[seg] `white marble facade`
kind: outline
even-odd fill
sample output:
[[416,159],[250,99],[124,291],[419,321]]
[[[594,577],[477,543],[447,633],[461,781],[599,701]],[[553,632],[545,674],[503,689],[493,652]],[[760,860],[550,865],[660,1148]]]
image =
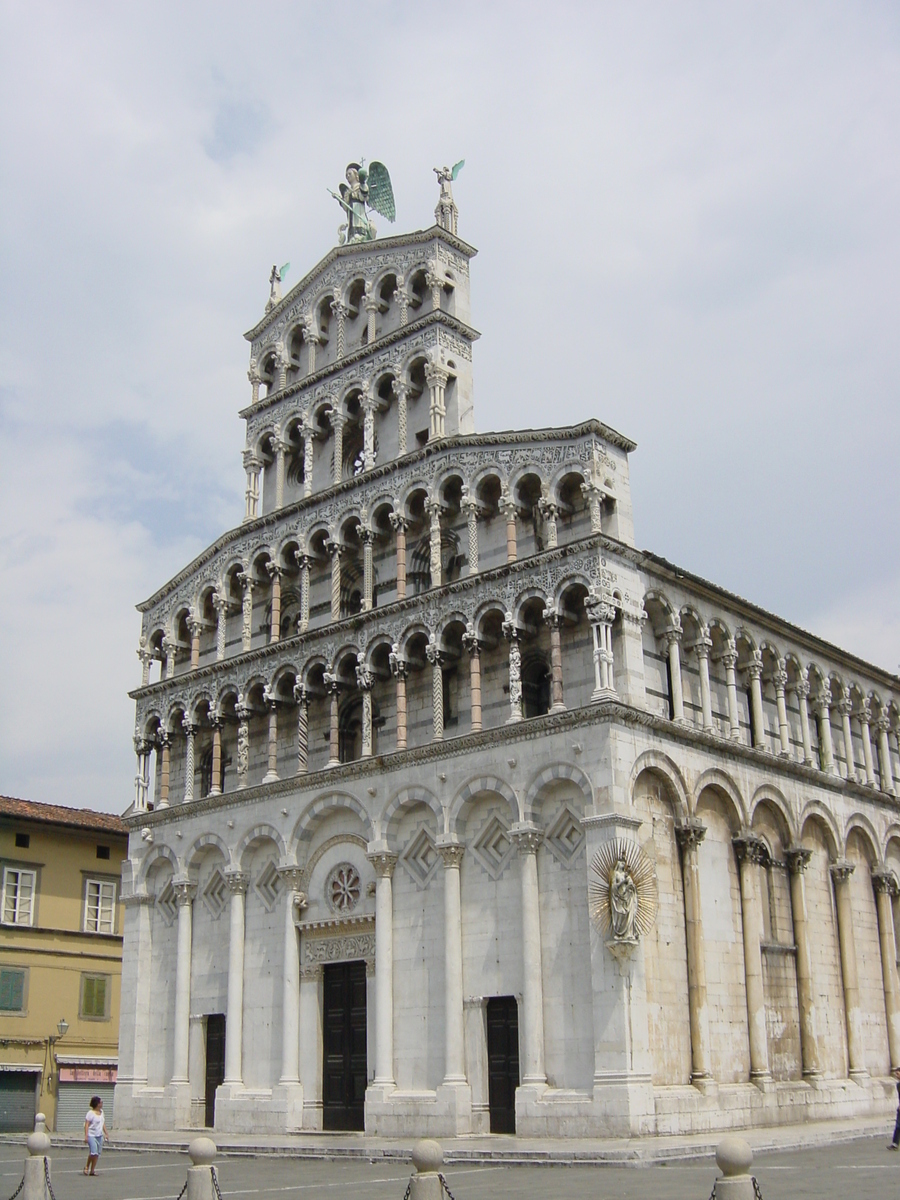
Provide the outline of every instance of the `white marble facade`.
[[[492,1128],[487,1016],[492,998],[511,997],[519,1019],[514,1124],[519,1135],[600,1136],[698,1131],[890,1110],[894,1099],[887,1072],[900,1061],[900,997],[896,931],[900,851],[896,790],[900,681],[634,546],[628,470],[632,442],[594,420],[577,427],[485,436],[473,433],[468,246],[440,223],[426,232],[335,249],[252,329],[245,519],[142,605],[141,686],[135,691],[137,776],[124,890],[126,914],[116,1123],[129,1128],[169,1128],[204,1124],[209,1017],[225,1016],[224,1063],[214,1105],[219,1130],[314,1130],[325,1125],[326,981],[334,963],[361,963],[355,1016],[364,1095],[348,1120],[382,1135],[464,1134]],[[650,930],[621,945],[593,920],[588,902],[594,855],[614,838],[636,843],[651,861],[658,900]]]

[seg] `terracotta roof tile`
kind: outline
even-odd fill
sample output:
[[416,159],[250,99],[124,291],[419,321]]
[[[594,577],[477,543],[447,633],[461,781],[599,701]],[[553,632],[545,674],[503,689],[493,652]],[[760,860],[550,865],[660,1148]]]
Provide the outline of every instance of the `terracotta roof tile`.
[[15,820],[27,821],[71,827],[118,835],[127,836],[127,828],[118,816],[86,809],[78,809],[62,806],[28,801],[10,797],[0,796],[0,819],[5,817]]

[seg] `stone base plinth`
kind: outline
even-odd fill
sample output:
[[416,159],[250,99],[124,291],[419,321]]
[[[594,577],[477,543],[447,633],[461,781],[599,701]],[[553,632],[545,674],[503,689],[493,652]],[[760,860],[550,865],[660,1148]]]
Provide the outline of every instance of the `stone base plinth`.
[[464,1084],[440,1085],[435,1091],[407,1092],[373,1085],[367,1088],[365,1106],[365,1129],[367,1134],[386,1137],[453,1137],[476,1132],[473,1128],[472,1097],[470,1085]]
[[302,1084],[280,1084],[270,1090],[252,1090],[231,1084],[223,1084],[216,1090],[215,1127],[218,1132],[241,1133],[252,1127],[255,1131],[267,1133],[299,1132],[303,1127],[304,1109]]

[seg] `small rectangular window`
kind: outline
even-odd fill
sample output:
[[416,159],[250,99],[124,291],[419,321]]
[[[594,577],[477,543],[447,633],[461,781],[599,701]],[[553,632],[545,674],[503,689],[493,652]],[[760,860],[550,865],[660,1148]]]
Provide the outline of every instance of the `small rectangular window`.
[[31,926],[33,922],[34,899],[36,875],[34,871],[22,870],[8,867],[4,868],[2,906],[2,921],[7,924]]
[[110,847],[105,845],[97,845],[96,852],[97,859],[106,860],[110,860]]
[[86,932],[110,934],[115,933],[115,918],[116,884],[110,881],[88,879],[86,884],[84,926]]
[[25,985],[26,971],[21,969],[2,968],[0,972],[0,1012],[24,1012]]
[[30,845],[30,835],[27,833],[16,833],[15,838],[15,844],[16,848],[28,849]]
[[104,975],[90,975],[86,974],[82,976],[81,1001],[81,1017],[92,1019],[106,1019],[109,1015],[109,1008],[110,976]]

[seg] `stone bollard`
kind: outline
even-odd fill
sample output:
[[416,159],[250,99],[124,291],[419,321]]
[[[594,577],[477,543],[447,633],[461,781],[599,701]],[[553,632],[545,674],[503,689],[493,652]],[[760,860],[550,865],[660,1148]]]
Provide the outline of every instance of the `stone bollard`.
[[214,1193],[212,1177],[212,1165],[217,1153],[217,1147],[211,1139],[206,1137],[198,1137],[191,1141],[188,1152],[193,1165],[187,1170],[187,1187],[186,1200],[214,1200]]
[[28,1136],[26,1143],[29,1155],[24,1164],[24,1181],[23,1200],[46,1200],[47,1194],[46,1180],[49,1176],[50,1161],[47,1155],[52,1142],[46,1131],[46,1120],[43,1114],[38,1114],[35,1121],[35,1131]]
[[750,1145],[743,1139],[733,1135],[728,1135],[718,1144],[716,1152],[716,1162],[723,1174],[715,1182],[715,1200],[754,1200],[755,1196],[754,1181],[749,1172],[753,1157]]
[[415,1143],[412,1153],[412,1161],[416,1173],[410,1177],[409,1200],[442,1200],[442,1185],[439,1172],[443,1161],[443,1152],[439,1143],[432,1139],[421,1139]]

